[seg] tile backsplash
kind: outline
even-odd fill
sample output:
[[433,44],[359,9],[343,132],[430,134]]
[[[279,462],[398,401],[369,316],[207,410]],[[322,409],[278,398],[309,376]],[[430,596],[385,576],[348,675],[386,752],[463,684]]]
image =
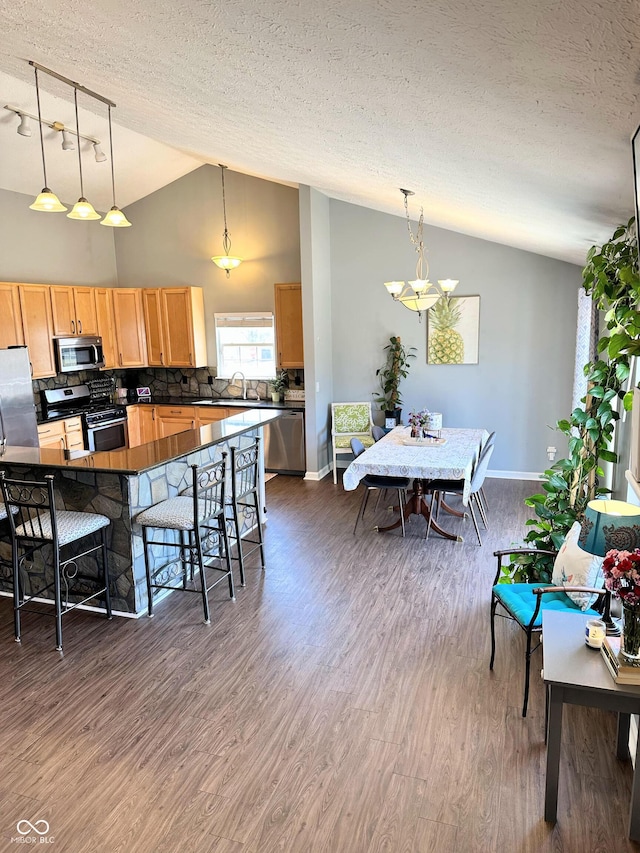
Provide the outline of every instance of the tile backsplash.
[[[241,396],[242,392],[240,380],[235,385],[230,385],[228,380],[215,378],[215,367],[202,368],[146,368],[106,371],[85,371],[62,374],[47,379],[33,380],[33,389],[38,415],[41,409],[40,390],[80,385],[99,377],[112,376],[116,378],[116,387],[133,388],[141,386],[150,386],[152,395],[191,398],[232,398]],[[251,389],[252,393],[247,396],[253,396],[256,391],[261,399],[268,399],[271,392],[267,381],[247,380],[247,393]],[[288,370],[290,388],[304,390],[304,370]]]

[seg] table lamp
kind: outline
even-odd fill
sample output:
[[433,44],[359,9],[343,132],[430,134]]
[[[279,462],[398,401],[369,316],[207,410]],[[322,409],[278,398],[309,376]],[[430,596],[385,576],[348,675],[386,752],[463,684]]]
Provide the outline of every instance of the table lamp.
[[578,540],[579,547],[592,554],[604,557],[608,551],[612,549],[632,551],[636,548],[640,548],[640,507],[626,502],[615,500],[596,499],[589,502],[586,509],[581,531]]

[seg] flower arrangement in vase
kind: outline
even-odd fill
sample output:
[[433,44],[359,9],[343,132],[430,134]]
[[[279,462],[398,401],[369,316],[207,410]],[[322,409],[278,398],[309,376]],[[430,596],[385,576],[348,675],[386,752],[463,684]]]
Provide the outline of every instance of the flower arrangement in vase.
[[408,422],[411,429],[411,438],[419,438],[425,436],[427,431],[427,427],[429,422],[429,411],[425,409],[418,412],[412,411],[408,417]]
[[603,562],[604,585],[610,592],[621,600],[623,611],[623,636],[621,646],[621,654],[630,661],[636,664],[640,664],[640,549],[629,551],[613,549],[607,552]]

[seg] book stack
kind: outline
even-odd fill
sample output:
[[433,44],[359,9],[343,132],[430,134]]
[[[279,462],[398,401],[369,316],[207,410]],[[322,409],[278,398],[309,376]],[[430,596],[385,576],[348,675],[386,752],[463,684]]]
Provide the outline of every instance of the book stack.
[[603,658],[615,682],[619,684],[632,685],[640,685],[640,661],[638,665],[631,665],[620,653],[620,648],[621,638],[613,636],[606,636],[603,643],[601,650]]

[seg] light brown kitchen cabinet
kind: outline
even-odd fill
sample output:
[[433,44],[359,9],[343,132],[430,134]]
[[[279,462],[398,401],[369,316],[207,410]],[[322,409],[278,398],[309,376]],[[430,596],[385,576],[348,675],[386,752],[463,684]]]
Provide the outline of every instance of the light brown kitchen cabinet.
[[117,351],[117,367],[127,368],[143,366],[147,364],[143,309],[141,290],[137,288],[117,288],[112,290]]
[[279,368],[302,368],[304,364],[301,283],[278,283],[274,285],[275,293],[275,323],[277,350],[277,362]]
[[0,282],[0,348],[6,348],[12,346],[22,346],[24,342],[18,285],[13,283]]
[[214,423],[230,416],[230,409],[222,407],[211,407],[202,406],[196,407],[197,413],[197,426]]
[[54,285],[50,287],[54,334],[60,336],[98,335],[95,296],[95,289],[91,287],[64,286]]
[[50,291],[48,285],[24,284],[18,286],[23,327],[24,341],[29,350],[29,357],[31,364],[32,378],[42,378],[56,376],[56,371],[52,341],[53,333],[53,326]]
[[103,343],[103,352],[105,364],[105,369],[111,369],[117,367],[118,363],[118,356],[115,332],[115,324],[112,291],[112,288],[95,288],[95,299],[98,335],[101,336]]
[[197,418],[196,407],[192,406],[155,406],[155,412],[156,426],[158,438],[163,438],[186,430],[195,429],[197,424]]
[[135,447],[152,442],[158,437],[157,433],[155,413],[156,407],[148,404],[138,404],[131,406],[127,406],[127,420],[129,447]]
[[198,287],[182,287],[178,288],[143,289],[142,294],[144,310],[148,363],[152,366],[198,367],[207,365],[207,356],[203,289]]
[[75,417],[38,425],[37,429],[39,440],[39,444],[41,448],[55,448],[65,450],[84,450],[84,443],[81,418],[77,416]]

